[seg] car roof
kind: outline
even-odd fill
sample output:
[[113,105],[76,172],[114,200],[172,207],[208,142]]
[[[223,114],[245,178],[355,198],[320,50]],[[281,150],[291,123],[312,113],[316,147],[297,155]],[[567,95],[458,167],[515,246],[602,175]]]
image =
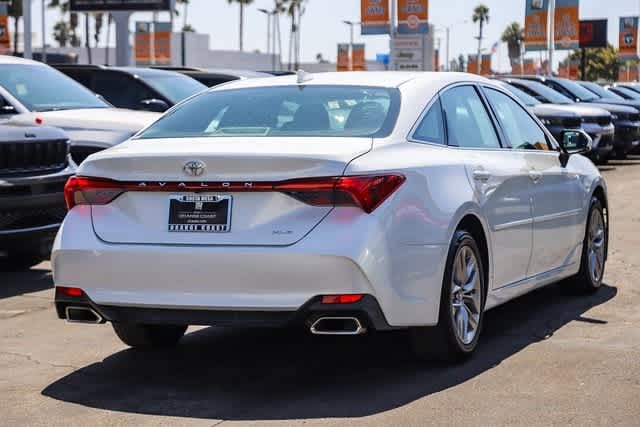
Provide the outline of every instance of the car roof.
[[22,58],[8,55],[0,55],[0,64],[13,64],[32,65],[36,65],[47,66],[44,63],[37,61]]
[[[369,72],[336,72],[308,73],[303,83],[305,85],[335,85],[368,86],[396,88],[407,82],[416,81],[443,86],[460,81],[490,82],[490,80],[475,74],[447,72],[412,72],[390,71],[373,71]],[[265,78],[260,78],[237,80],[213,88],[209,90],[222,90],[240,88],[295,85],[299,85],[297,75],[288,75],[284,76],[272,76]]]

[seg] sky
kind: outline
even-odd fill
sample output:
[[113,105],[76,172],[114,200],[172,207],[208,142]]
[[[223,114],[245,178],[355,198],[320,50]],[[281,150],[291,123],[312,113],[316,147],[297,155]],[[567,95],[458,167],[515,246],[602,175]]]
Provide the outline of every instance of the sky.
[[[490,20],[486,28],[483,46],[488,49],[497,41],[507,25],[515,21],[524,26],[525,0],[430,0],[429,21],[437,27],[436,39],[440,38],[442,63],[446,54],[446,44],[444,27],[451,26],[450,49],[450,58],[456,58],[460,53],[467,54],[474,53],[477,48],[477,26],[471,23],[472,10],[479,3],[485,3],[490,9]],[[349,41],[349,29],[342,20],[360,21],[360,0],[307,0],[306,12],[302,19],[301,34],[301,54],[303,62],[315,61],[317,53],[332,61],[336,58],[337,43]],[[188,12],[188,22],[199,32],[211,35],[211,49],[233,50],[238,48],[238,25],[239,17],[237,5],[229,5],[227,0],[191,0]],[[609,40],[615,47],[618,43],[618,17],[640,14],[640,0],[580,0],[580,19],[608,18]],[[272,9],[274,0],[255,0],[253,4],[245,9],[245,51],[266,50],[266,39],[267,23],[266,16],[258,11],[259,8]],[[368,59],[375,59],[376,53],[388,52],[389,41],[388,36],[362,36],[356,31],[355,42],[366,43],[366,55]],[[509,69],[506,44],[502,44],[493,59],[493,68],[504,72]],[[41,20],[40,5],[42,0],[32,0],[34,17],[33,30],[39,33]],[[282,51],[287,52],[289,19],[282,15],[280,24],[282,33]],[[58,11],[48,11],[47,18],[48,43],[55,44],[50,35],[54,24],[59,17]],[[130,25],[133,31],[133,21],[150,19],[150,13],[134,13]],[[567,56],[565,51],[555,55],[555,63]],[[168,20],[168,13],[159,13],[159,20]],[[176,18],[176,23],[182,23],[182,9],[181,16]],[[100,43],[105,43],[105,29]],[[532,57],[539,57],[539,53],[531,53]],[[34,44],[40,45],[39,35]],[[82,18],[79,27],[85,27]],[[112,30],[112,41],[113,45],[115,36]]]

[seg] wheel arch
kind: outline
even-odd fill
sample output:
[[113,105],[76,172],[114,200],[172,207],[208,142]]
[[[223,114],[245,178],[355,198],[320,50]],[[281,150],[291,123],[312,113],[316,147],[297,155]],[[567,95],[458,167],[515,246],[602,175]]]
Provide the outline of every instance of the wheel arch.
[[609,259],[608,258],[608,249],[610,228],[609,217],[609,209],[607,195],[606,191],[602,184],[598,183],[592,192],[591,198],[595,198],[599,201],[602,206],[604,211],[605,227],[605,260]]
[[474,212],[466,212],[461,216],[452,232],[452,236],[459,230],[464,230],[470,233],[474,238],[482,254],[482,259],[485,290],[484,298],[486,299],[488,293],[491,288],[490,284],[491,276],[491,259],[492,261],[490,241],[487,226],[481,217]]

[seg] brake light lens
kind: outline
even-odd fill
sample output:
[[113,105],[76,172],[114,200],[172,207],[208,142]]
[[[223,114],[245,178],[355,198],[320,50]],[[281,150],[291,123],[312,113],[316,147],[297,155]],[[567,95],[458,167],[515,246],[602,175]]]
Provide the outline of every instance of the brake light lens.
[[84,296],[84,292],[81,288],[72,287],[56,286],[56,293],[66,296],[75,298]]
[[255,192],[274,191],[286,194],[304,203],[314,206],[352,206],[360,208],[367,213],[371,213],[399,188],[406,179],[403,175],[397,174],[299,179],[276,182],[220,182],[216,183],[210,182],[195,183],[191,182],[122,182],[99,178],[72,177],[67,181],[64,192],[68,210],[77,205],[103,205],[111,202],[124,192],[131,191],[158,192],[213,192]]
[[77,205],[101,205],[106,204],[112,201],[121,194],[126,191],[124,185],[112,180],[101,179],[81,177],[74,177],[69,178],[64,188],[64,194],[67,208],[70,209]]
[[349,304],[358,302],[362,300],[364,296],[363,294],[344,294],[340,295],[328,295],[322,296],[321,303],[324,304]]

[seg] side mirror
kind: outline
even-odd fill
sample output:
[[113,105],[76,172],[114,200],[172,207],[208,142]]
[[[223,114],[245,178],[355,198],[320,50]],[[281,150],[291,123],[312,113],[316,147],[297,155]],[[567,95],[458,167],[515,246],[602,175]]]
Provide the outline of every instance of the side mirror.
[[169,109],[169,105],[165,101],[158,99],[147,99],[140,101],[141,108],[144,110],[154,112],[163,112]]
[[563,167],[565,167],[571,155],[587,153],[591,151],[593,143],[592,138],[583,130],[579,129],[577,130],[563,130],[560,135],[560,144],[563,150],[560,155],[560,161]]
[[4,99],[0,97],[0,115],[10,115],[17,114],[17,112],[14,106],[6,102]]

